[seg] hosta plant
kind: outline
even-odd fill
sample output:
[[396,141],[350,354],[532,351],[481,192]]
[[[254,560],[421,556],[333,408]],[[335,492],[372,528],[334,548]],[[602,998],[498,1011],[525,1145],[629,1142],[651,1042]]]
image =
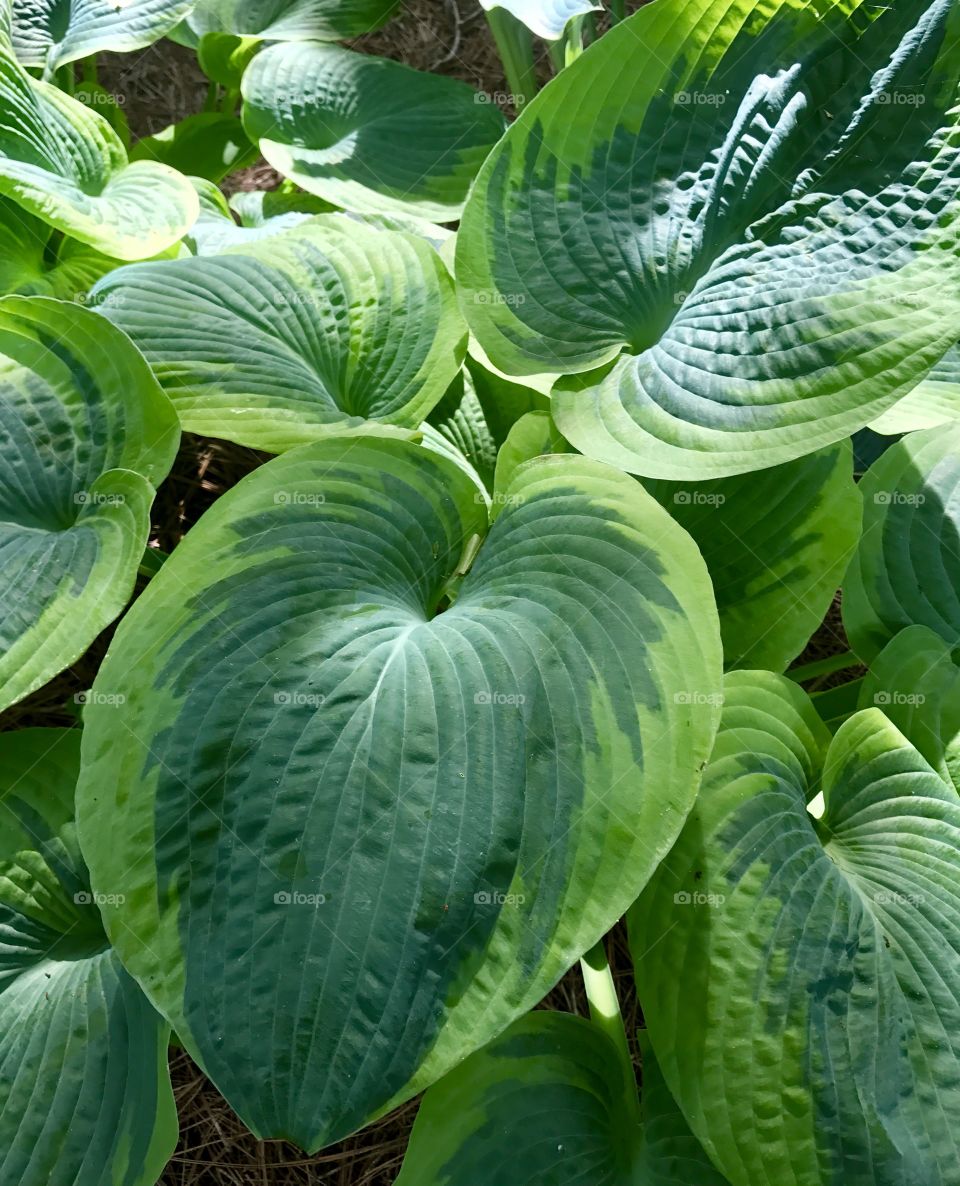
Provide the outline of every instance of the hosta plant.
[[[435,18],[452,29],[432,71],[410,67],[388,0],[135,0],[130,4],[14,0],[0,18],[0,1186],[155,1186],[177,1141],[167,1046],[196,1063],[259,1141],[294,1141],[307,1174],[349,1180],[342,1149],[312,1156],[423,1093],[396,1186],[960,1186],[960,383],[960,0],[654,0],[642,5],[565,0],[460,0]],[[142,47],[162,62],[169,34],[210,81],[203,109],[142,117],[111,90],[112,54]],[[463,67],[460,43],[482,31],[504,74]],[[260,1143],[256,1180],[273,1181]]]

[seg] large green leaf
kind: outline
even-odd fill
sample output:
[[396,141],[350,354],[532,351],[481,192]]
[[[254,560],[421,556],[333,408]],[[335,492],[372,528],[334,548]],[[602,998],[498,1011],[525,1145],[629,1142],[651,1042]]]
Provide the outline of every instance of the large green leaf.
[[547,40],[556,40],[561,37],[568,22],[572,17],[601,9],[601,5],[588,0],[480,0],[483,9],[503,8],[523,23],[535,34]]
[[199,208],[196,195],[188,180],[165,165],[147,161],[130,164],[119,136],[102,116],[48,84],[32,79],[0,42],[0,107],[5,113],[0,130],[0,195],[11,198],[48,224],[108,255],[127,261],[153,256],[179,240],[197,218]]
[[118,265],[118,261],[74,239],[65,237],[9,199],[0,198],[0,293],[51,296],[67,300],[82,301],[99,278]]
[[33,729],[0,734],[0,1067],[0,1180],[14,1186],[153,1186],[176,1144],[177,1120],[166,1062],[168,1030],[109,946],[77,844],[72,805],[80,758],[80,731]]
[[270,163],[304,189],[342,207],[364,212],[406,213],[442,223],[458,219],[471,183],[485,157],[503,132],[505,120],[495,105],[480,102],[476,91],[453,78],[417,71],[399,63],[319,43],[292,43],[272,46],[256,57],[243,77],[243,118],[247,133]]
[[537,1011],[517,1021],[495,1041],[474,1054],[428,1091],[420,1107],[396,1186],[501,1186],[508,1181],[530,1186],[552,1186],[560,1182],[581,1182],[594,1186],[632,1186],[642,1141],[636,1083],[627,1073],[612,1041],[591,1021],[568,1014]]
[[[640,1001],[664,1075],[698,1138],[734,1186],[945,1186],[956,1182],[960,1135],[960,799],[877,707],[852,716],[830,741],[804,692],[783,677],[757,671],[728,675],[722,727],[695,807],[673,852],[638,901],[630,919]],[[821,783],[826,810],[815,820],[806,804]]]
[[800,653],[825,616],[855,551],[860,532],[861,500],[853,479],[853,457],[849,441],[792,462],[749,474],[698,483],[647,481],[645,485],[695,539],[710,569],[718,606],[726,661],[730,667],[759,667],[782,671]]
[[193,44],[208,34],[226,33],[249,39],[272,41],[333,41],[355,37],[378,27],[390,19],[401,7],[400,0],[198,0],[179,32],[181,40]]
[[129,334],[143,352],[173,402],[185,429],[277,452],[368,419],[415,428],[457,375],[466,350],[466,332],[458,310],[452,281],[437,254],[419,237],[373,229],[338,215],[328,215],[280,234],[211,256],[131,266],[108,275],[92,294],[99,311]]
[[127,52],[148,46],[167,34],[190,9],[192,0],[95,0],[12,0],[12,29],[13,45],[18,58],[27,67],[44,67],[49,77],[62,65],[104,51]]
[[880,6],[857,0],[657,0],[611,30],[529,103],[481,169],[457,239],[457,274],[470,327],[495,363],[507,372],[566,372],[554,392],[554,416],[565,435],[583,452],[639,474],[673,480],[713,478],[783,463],[839,440],[874,419],[919,381],[956,337],[960,291],[958,232],[960,17],[952,0]]
[[174,411],[139,354],[121,333],[89,309],[42,297],[8,297],[0,301],[0,479],[0,709],[16,702],[76,660],[128,602],[148,535],[154,487],[168,472],[180,438]]
[[[482,544],[488,514],[470,479],[449,460],[410,443],[358,434],[291,450],[250,475],[218,501],[172,555],[121,623],[96,683],[86,718],[79,828],[95,886],[118,886],[126,902],[106,910],[108,934],[153,1001],[251,1129],[316,1149],[426,1086],[532,1006],[624,911],[668,850],[690,806],[714,731],[720,667],[719,632],[704,564],[690,539],[635,482],[608,467],[570,456],[538,459],[518,472],[509,501]],[[105,697],[126,697],[119,710],[105,711]]]
[[842,610],[845,627],[853,648],[866,662],[903,628],[915,624],[928,626],[954,647],[960,642],[960,423],[953,423],[911,434],[889,448],[869,469],[859,484],[863,497],[863,529],[860,545],[844,581]]
[[878,706],[915,746],[929,763],[960,790],[960,652],[925,626],[911,626],[900,632],[873,661],[861,687],[859,707]]
[[635,1079],[622,1064],[615,1046],[596,1024],[574,1015],[537,1011],[517,1021],[495,1041],[474,1054],[426,1093],[416,1119],[397,1186],[557,1186],[576,1183],[585,1186],[725,1186],[724,1180],[710,1164],[668,1092],[651,1050],[643,1049],[643,1122],[637,1107]]
[[869,426],[876,432],[894,435],[935,426],[960,419],[960,346],[954,345],[933,368],[924,380]]

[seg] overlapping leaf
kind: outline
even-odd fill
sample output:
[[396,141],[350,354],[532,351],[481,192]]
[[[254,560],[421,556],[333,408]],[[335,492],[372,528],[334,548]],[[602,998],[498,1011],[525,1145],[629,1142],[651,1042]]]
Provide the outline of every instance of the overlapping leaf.
[[141,259],[157,254],[179,240],[197,218],[197,197],[187,179],[169,168],[148,160],[130,164],[119,136],[103,117],[48,84],[31,79],[6,47],[0,43],[0,107],[7,113],[0,129],[0,195],[10,198],[46,223],[105,254],[124,260]]
[[633,1074],[627,1074],[610,1039],[593,1022],[568,1014],[536,1011],[514,1023],[502,1036],[472,1056],[427,1092],[419,1110],[397,1186],[502,1186],[506,1182],[537,1186],[579,1182],[600,1186],[726,1186],[697,1143],[668,1092],[651,1051],[644,1049],[642,1123]]
[[912,626],[905,629],[890,642],[871,664],[860,691],[860,707],[878,706],[916,747],[928,762],[960,790],[960,652],[925,626]]
[[123,608],[132,592],[140,558],[147,541],[154,486],[168,473],[180,438],[176,416],[141,357],[125,337],[95,313],[76,305],[40,297],[8,297],[0,302],[0,453],[5,461],[0,476],[0,709],[14,703],[75,661]]
[[119,265],[117,261],[74,239],[65,237],[9,199],[0,199],[0,293],[51,296],[66,300],[82,300],[100,277]]
[[931,370],[925,379],[871,425],[875,431],[892,435],[928,428],[960,419],[960,346],[954,345]]
[[306,190],[342,207],[363,212],[405,213],[442,223],[458,219],[472,180],[505,126],[498,108],[463,83],[447,77],[419,72],[399,63],[320,43],[292,43],[273,46],[258,54],[243,77],[243,118],[247,133],[274,167]]
[[822,621],[854,553],[860,532],[861,500],[853,480],[852,448],[845,442],[793,462],[754,473],[700,483],[646,482],[646,486],[696,540],[711,572],[720,617],[726,664],[731,667],[761,667],[781,671],[799,654]]
[[277,452],[367,419],[416,428],[460,370],[466,346],[465,328],[458,312],[452,281],[435,251],[415,236],[377,230],[336,215],[321,217],[285,233],[212,256],[128,267],[106,277],[93,294],[98,310],[128,333],[144,353],[188,430]]
[[79,731],[34,729],[0,735],[0,988],[0,1180],[19,1186],[153,1186],[176,1143],[177,1123],[166,1060],[169,1031],[109,947],[76,840],[72,801],[80,760]]
[[871,467],[860,483],[863,496],[863,531],[860,545],[844,581],[843,620],[853,648],[866,660],[872,658],[886,643],[908,625],[926,625],[954,647],[960,640],[960,423],[956,422],[909,435],[888,449]]
[[[954,787],[942,779],[878,708],[865,709],[846,721],[831,742],[805,694],[784,678],[761,672],[737,672],[727,677],[724,716],[700,795],[678,843],[633,909],[630,928],[644,1017],[667,1081],[697,1136],[733,1186],[873,1186],[881,1182],[946,1186],[956,1179],[960,1114],[960,800]],[[825,801],[823,817],[815,821],[805,805],[821,784]]]
[[381,26],[399,10],[401,0],[198,0],[180,31],[181,39],[192,44],[207,34],[222,33],[268,41],[333,41],[355,37]]
[[484,9],[503,8],[523,23],[535,34],[547,40],[556,40],[561,37],[568,22],[572,17],[594,11],[600,10],[601,6],[588,0],[481,0],[481,4]]
[[458,236],[457,271],[471,328],[496,365],[510,372],[579,372],[554,390],[554,416],[565,435],[582,451],[638,474],[674,480],[713,478],[780,464],[837,441],[875,418],[917,383],[955,339],[958,316],[958,81],[960,49],[952,1],[877,7],[853,0],[818,6],[799,0],[744,4],[736,0],[659,0],[617,25],[527,106],[482,168]]
[[238,116],[215,112],[202,112],[188,117],[138,141],[131,153],[131,160],[159,162],[186,174],[219,182],[230,173],[254,163],[258,156],[257,150],[250,144]]
[[465,368],[430,414],[430,421],[446,439],[458,449],[476,470],[486,489],[492,492],[499,450],[505,443],[512,427],[527,411],[544,410],[548,405],[548,399],[529,388],[502,379],[484,368],[474,360],[468,359]]
[[[705,567],[690,539],[634,481],[580,457],[542,458],[521,469],[486,541],[487,515],[471,481],[451,462],[408,442],[355,435],[309,445],[274,459],[221,498],[176,550],[120,625],[86,715],[79,829],[95,887],[118,886],[126,901],[106,910],[107,930],[125,962],[253,1131],[318,1148],[421,1089],[528,1010],[625,909],[670,846],[692,801],[716,723],[713,708],[691,703],[686,688],[717,697],[721,647]],[[127,697],[119,710],[106,711],[106,695]]]
[[133,0],[127,3],[109,2],[105,0],[13,0],[12,9],[13,46],[19,60],[28,67],[44,67],[48,77],[62,65],[104,51],[127,52],[150,45],[168,33],[190,9],[192,0]]

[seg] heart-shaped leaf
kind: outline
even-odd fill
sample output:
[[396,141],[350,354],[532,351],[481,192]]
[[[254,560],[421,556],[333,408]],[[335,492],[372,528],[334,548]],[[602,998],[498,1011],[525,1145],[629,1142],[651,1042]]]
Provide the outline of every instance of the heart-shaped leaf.
[[956,495],[960,481],[960,422],[907,435],[881,455],[860,481],[863,498],[863,530],[860,544],[843,584],[843,621],[854,650],[867,662],[901,631],[909,625],[926,625],[953,646],[960,644],[960,504]]
[[18,1186],[153,1186],[175,1146],[178,1125],[166,1062],[169,1030],[111,950],[77,844],[72,805],[80,761],[80,730],[34,729],[0,734],[0,984],[0,1178]]
[[719,611],[726,664],[731,667],[761,667],[782,672],[802,650],[825,616],[854,553],[860,533],[861,500],[853,479],[853,457],[849,441],[786,464],[757,472],[699,483],[645,481],[645,485],[695,539],[710,570]]
[[[108,934],[153,1001],[250,1128],[315,1150],[425,1087],[531,1007],[625,910],[670,846],[691,804],[714,731],[720,664],[719,632],[704,565],[690,539],[637,483],[610,468],[572,456],[537,459],[517,474],[509,501],[481,545],[488,514],[472,483],[451,461],[408,442],[357,434],[308,445],[267,463],[220,499],[172,555],[120,625],[86,714],[79,828],[95,886],[117,886],[126,900],[106,909]],[[103,705],[107,695],[125,697],[119,712]]]
[[291,43],[269,47],[255,58],[243,77],[243,120],[248,133],[269,163],[304,189],[339,206],[362,212],[405,213],[442,223],[459,218],[471,181],[506,126],[499,109],[461,81],[418,71],[396,62],[318,43]]
[[640,475],[681,481],[720,477],[783,463],[849,436],[907,393],[955,340],[960,292],[957,198],[960,49],[952,0],[878,8],[858,0],[813,6],[805,0],[657,0],[613,28],[528,104],[482,167],[457,238],[457,274],[470,327],[495,363],[510,373],[553,371],[573,375],[554,389],[553,413],[561,430],[581,451]]
[[466,331],[458,310],[452,281],[436,252],[425,241],[410,235],[376,230],[338,215],[322,216],[290,231],[212,256],[133,266],[110,273],[92,294],[98,310],[125,331],[143,352],[173,402],[185,429],[277,452],[367,419],[416,428],[458,374],[466,348]]
[[122,609],[132,593],[140,558],[147,542],[154,487],[169,471],[180,439],[177,417],[138,352],[121,333],[89,309],[41,297],[8,297],[0,301],[0,452],[5,460],[0,483],[0,709],[14,703],[75,661]]
[[192,0],[112,0],[14,0],[12,7],[12,29],[13,47],[20,62],[29,67],[43,67],[48,78],[62,65],[104,51],[127,52],[148,46],[166,35],[190,9]]
[[108,255],[124,260],[141,259],[158,254],[183,236],[196,219],[199,209],[196,195],[188,180],[168,167],[147,160],[130,164],[119,136],[102,116],[48,84],[32,79],[0,43],[0,107],[7,113],[0,128],[0,194],[12,199],[46,223]]
[[[677,844],[631,912],[631,938],[645,1020],[667,1082],[696,1134],[733,1186],[875,1186],[879,1183],[944,1186],[955,1181],[960,1133],[960,798],[876,707],[858,712],[830,740],[804,692],[785,678],[761,671],[728,675],[721,731],[695,807]],[[822,773],[825,810],[818,820],[806,808]]]
[[400,0],[198,0],[181,28],[181,40],[193,44],[208,34],[227,33],[251,40],[282,41],[333,41],[356,37],[386,23],[400,8]]
[[637,1082],[622,1064],[615,1046],[596,1024],[569,1014],[536,1011],[514,1023],[502,1036],[470,1057],[426,1093],[415,1122],[397,1186],[503,1186],[507,1182],[533,1186],[579,1183],[597,1186],[727,1186],[708,1161],[667,1090],[651,1050],[644,1044],[642,1121],[637,1105]]
[[483,9],[503,8],[519,20],[536,35],[548,40],[557,40],[562,36],[568,22],[572,17],[594,11],[600,11],[601,6],[588,0],[480,0]]

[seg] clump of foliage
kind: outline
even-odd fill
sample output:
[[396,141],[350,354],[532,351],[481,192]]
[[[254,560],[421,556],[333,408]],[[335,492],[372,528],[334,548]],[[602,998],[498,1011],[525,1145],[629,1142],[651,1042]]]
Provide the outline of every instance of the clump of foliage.
[[[654,0],[632,15],[577,0],[484,0],[517,116],[466,86],[340,44],[391,19],[391,0],[13,1],[0,20],[0,710],[44,687],[121,619],[73,727],[0,732],[0,1180],[25,1186],[152,1186],[178,1136],[165,1053],[173,1033],[255,1134],[320,1150],[425,1090],[398,1186],[724,1186],[955,1186],[960,1180],[960,162],[960,4],[955,0]],[[165,35],[194,48],[211,84],[207,110],[134,144],[97,80],[95,54],[147,46]],[[151,547],[150,511],[185,429],[274,455],[220,498],[168,557]],[[643,1023],[640,1085],[601,940],[626,916]],[[580,960],[591,1018],[530,1010]],[[218,183],[261,153],[286,179],[278,191],[225,197]],[[849,650],[797,665],[839,592]],[[533,39],[547,39],[556,76],[538,91]]]

